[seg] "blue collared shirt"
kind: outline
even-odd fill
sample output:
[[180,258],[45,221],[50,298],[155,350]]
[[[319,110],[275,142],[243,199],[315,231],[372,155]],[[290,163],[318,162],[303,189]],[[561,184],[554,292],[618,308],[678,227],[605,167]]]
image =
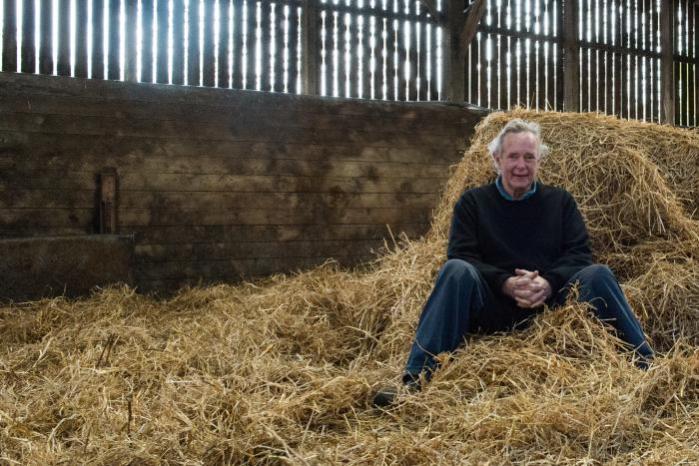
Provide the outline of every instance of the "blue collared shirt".
[[495,183],[498,190],[502,197],[509,201],[521,201],[527,199],[536,193],[538,184],[535,180],[530,190],[525,193],[520,199],[514,199],[505,189],[502,183],[502,177],[500,174],[497,178]]

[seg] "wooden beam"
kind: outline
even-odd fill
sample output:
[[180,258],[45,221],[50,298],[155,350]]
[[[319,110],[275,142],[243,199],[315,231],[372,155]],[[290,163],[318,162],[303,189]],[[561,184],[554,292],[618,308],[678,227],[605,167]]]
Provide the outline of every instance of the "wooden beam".
[[303,0],[302,35],[301,42],[303,62],[302,67],[302,93],[309,95],[316,95],[320,94],[318,53],[320,44],[318,23],[319,14],[317,6],[317,0]]
[[662,123],[674,125],[675,113],[675,84],[673,54],[673,13],[672,6],[673,2],[667,1],[661,2],[660,23],[661,57],[661,98],[660,109],[661,113],[660,118]]
[[16,9],[17,7],[16,0],[4,0],[4,26],[1,31],[3,38],[3,49],[0,53],[2,53],[2,71],[13,72],[17,72],[17,36]]
[[476,0],[467,8],[467,16],[463,21],[463,25],[461,29],[459,42],[462,49],[465,52],[468,46],[476,35],[478,26],[486,10],[486,4],[485,0]]
[[578,0],[564,0],[562,13],[563,23],[563,76],[564,98],[563,107],[564,111],[575,112],[579,111],[580,86],[579,79],[579,54],[580,50],[577,36],[578,30]]
[[462,103],[465,98],[465,57],[466,49],[462,47],[461,37],[464,25],[463,4],[461,0],[447,0],[447,29],[444,38],[444,47],[446,58],[444,65],[445,88],[444,93],[445,99],[450,102]]

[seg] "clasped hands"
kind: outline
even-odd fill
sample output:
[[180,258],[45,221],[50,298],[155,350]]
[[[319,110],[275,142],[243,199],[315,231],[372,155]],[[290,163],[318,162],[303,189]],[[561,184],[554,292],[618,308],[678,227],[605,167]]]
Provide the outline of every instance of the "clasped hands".
[[504,283],[502,289],[503,293],[514,299],[519,307],[524,308],[535,308],[541,306],[551,294],[552,290],[548,281],[539,275],[538,271],[530,271],[523,269],[515,269],[515,274],[507,279]]

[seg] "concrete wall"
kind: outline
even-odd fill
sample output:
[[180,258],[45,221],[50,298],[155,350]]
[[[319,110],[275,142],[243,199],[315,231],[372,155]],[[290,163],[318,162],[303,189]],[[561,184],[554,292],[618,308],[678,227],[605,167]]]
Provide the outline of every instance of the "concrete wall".
[[186,283],[227,281],[308,267],[332,257],[347,265],[370,259],[370,249],[380,247],[388,229],[415,237],[425,232],[451,164],[457,162],[482,114],[460,106],[431,103],[388,103],[263,93],[0,73],[0,238],[90,234],[96,232],[98,175],[106,167],[115,167],[118,175],[118,234],[135,235],[133,281],[143,290],[172,289]]

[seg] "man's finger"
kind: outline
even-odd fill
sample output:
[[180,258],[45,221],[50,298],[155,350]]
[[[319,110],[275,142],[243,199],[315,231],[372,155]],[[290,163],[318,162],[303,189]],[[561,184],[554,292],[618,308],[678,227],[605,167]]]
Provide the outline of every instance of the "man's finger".
[[530,308],[531,306],[529,301],[524,299],[516,298],[515,298],[517,306],[521,308]]

